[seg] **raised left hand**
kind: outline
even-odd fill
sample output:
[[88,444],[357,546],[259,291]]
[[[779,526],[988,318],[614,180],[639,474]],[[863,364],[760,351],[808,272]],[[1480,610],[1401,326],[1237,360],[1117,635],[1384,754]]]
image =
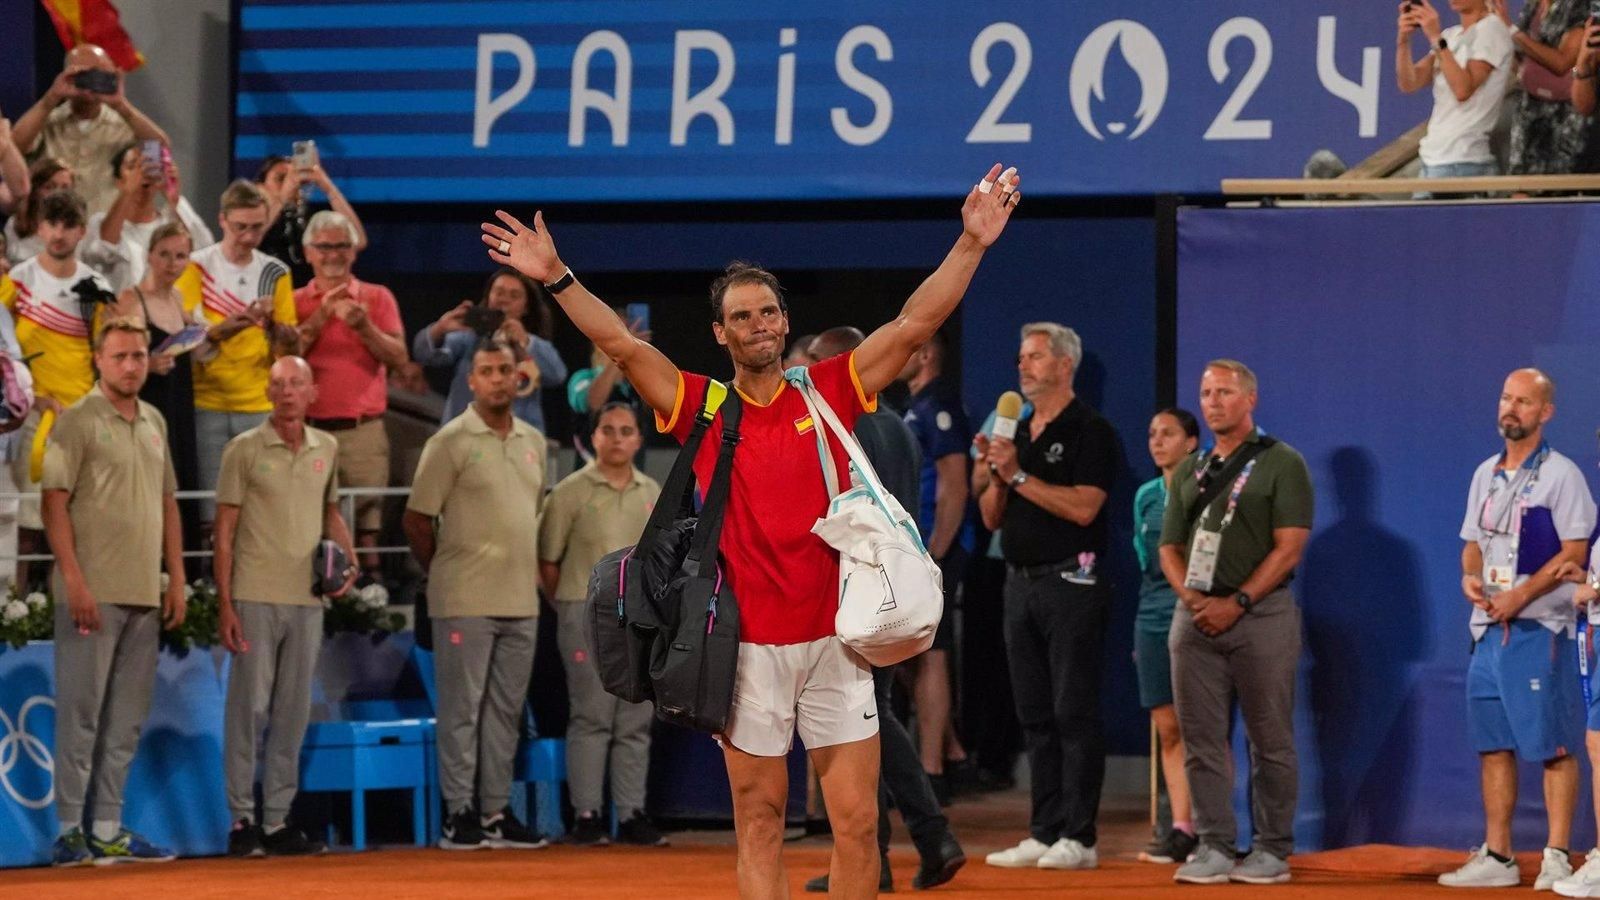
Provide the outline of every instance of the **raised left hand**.
[[1413,15],[1418,25],[1430,43],[1436,45],[1442,33],[1438,11],[1426,0],[1417,0],[1417,4],[1413,9]]
[[[974,186],[967,196],[962,209],[963,231],[984,247],[991,246],[1004,229],[1012,213],[1020,203],[1021,193],[1019,189],[1020,177],[1014,168],[1003,170],[997,162],[980,183]],[[985,183],[991,187],[984,191]]]

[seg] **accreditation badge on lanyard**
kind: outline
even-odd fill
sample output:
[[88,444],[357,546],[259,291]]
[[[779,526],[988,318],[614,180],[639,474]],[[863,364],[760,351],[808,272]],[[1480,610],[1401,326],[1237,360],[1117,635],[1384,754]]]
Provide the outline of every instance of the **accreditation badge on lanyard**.
[[[1196,530],[1191,544],[1185,581],[1186,588],[1208,593],[1212,588],[1222,540],[1222,533],[1234,519],[1240,496],[1257,463],[1258,459],[1251,459],[1240,473],[1231,488],[1225,514],[1215,530],[1202,527]],[[1203,524],[1205,516],[1202,512],[1200,519]]]
[[1507,497],[1501,510],[1491,510],[1500,487],[1497,483],[1492,485],[1480,512],[1480,530],[1492,539],[1496,535],[1508,537],[1506,553],[1497,557],[1489,552],[1488,541],[1485,547],[1483,576],[1485,596],[1492,596],[1512,588],[1515,584],[1523,514],[1538,482],[1542,466],[1551,451],[1546,447],[1540,450],[1531,468],[1523,470],[1527,473],[1525,483],[1518,489],[1514,479],[1507,482]]

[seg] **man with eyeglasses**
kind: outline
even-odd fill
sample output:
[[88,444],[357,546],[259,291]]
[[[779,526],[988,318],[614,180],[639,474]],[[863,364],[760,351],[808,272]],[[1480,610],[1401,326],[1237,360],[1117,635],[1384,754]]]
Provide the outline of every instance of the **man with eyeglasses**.
[[1517,797],[1517,757],[1542,763],[1548,834],[1535,890],[1551,890],[1555,883],[1572,875],[1568,848],[1580,774],[1575,752],[1584,745],[1575,638],[1574,585],[1561,582],[1559,572],[1569,563],[1582,567],[1597,511],[1580,468],[1546,443],[1542,430],[1555,413],[1553,381],[1535,368],[1513,371],[1505,380],[1497,409],[1503,449],[1480,464],[1473,476],[1462,528],[1462,592],[1473,607],[1470,625],[1473,647],[1467,673],[1468,731],[1480,760],[1486,831],[1485,840],[1459,869],[1439,876],[1439,884],[1454,887],[1501,887],[1521,884],[1511,842],[1511,823]]
[[[308,410],[309,424],[334,434],[338,441],[338,474],[342,485],[356,488],[385,488],[389,482],[389,444],[383,421],[387,406],[387,371],[408,361],[403,326],[395,297],[387,287],[360,281],[352,274],[361,235],[352,220],[341,212],[326,210],[313,214],[302,236],[306,259],[313,269],[313,280],[293,293],[304,355],[315,373],[319,393]],[[355,502],[356,546],[365,549],[376,547],[382,523],[383,497],[366,495]],[[361,564],[370,577],[378,568],[376,553],[362,553]]]
[[[1200,381],[1200,410],[1216,441],[1211,449],[1183,460],[1174,473],[1159,548],[1162,570],[1179,598],[1169,636],[1175,704],[1186,745],[1185,768],[1190,783],[1198,848],[1173,876],[1178,883],[1288,883],[1299,779],[1293,732],[1294,685],[1301,647],[1301,615],[1289,585],[1303,555],[1313,521],[1314,495],[1306,463],[1295,449],[1262,433],[1252,421],[1258,398],[1256,375],[1240,361],[1221,359],[1207,364]],[[1251,746],[1252,842],[1250,855],[1237,863],[1230,732],[1235,699],[1242,714]]]
[[[282,262],[257,250],[267,227],[267,198],[253,182],[237,180],[222,193],[219,220],[224,237],[217,243],[193,252],[190,267],[177,283],[187,305],[199,305],[208,324],[207,345],[196,352],[194,374],[195,420],[199,482],[203,490],[216,487],[223,449],[231,439],[264,423],[273,407],[267,395],[269,365],[277,358],[298,353],[297,320],[288,269]],[[202,526],[209,535],[216,504],[205,500],[201,505]]]

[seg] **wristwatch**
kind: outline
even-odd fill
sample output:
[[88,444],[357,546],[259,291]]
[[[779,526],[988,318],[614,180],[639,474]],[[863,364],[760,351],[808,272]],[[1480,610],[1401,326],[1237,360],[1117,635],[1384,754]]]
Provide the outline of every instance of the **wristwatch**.
[[563,275],[553,283],[544,284],[545,289],[552,294],[558,294],[570,286],[575,282],[575,277],[570,267],[565,270]]
[[1254,603],[1253,599],[1247,592],[1240,590],[1236,595],[1236,601],[1243,611],[1249,612]]
[[1027,473],[1019,469],[1009,480],[1010,487],[1019,487],[1027,481],[1029,477]]

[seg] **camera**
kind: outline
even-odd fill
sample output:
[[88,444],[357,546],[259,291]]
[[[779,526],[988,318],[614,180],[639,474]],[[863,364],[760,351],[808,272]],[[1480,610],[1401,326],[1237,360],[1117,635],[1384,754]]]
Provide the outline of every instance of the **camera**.
[[467,310],[464,317],[464,324],[481,338],[486,338],[494,335],[504,323],[506,317],[504,311],[481,305],[475,305]]
[[74,74],[72,81],[75,87],[92,93],[104,95],[112,95],[117,92],[118,80],[116,73],[98,69],[90,69]]

